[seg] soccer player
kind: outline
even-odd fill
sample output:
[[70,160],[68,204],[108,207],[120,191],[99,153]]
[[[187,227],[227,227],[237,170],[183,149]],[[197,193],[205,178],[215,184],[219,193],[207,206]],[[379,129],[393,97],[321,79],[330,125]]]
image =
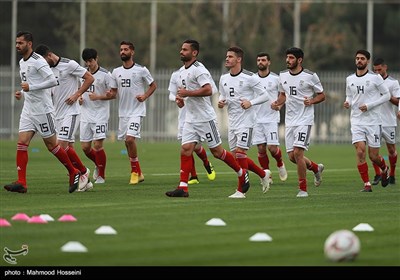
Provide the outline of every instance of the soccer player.
[[111,73],[107,70],[99,66],[98,61],[98,55],[96,50],[92,48],[85,48],[82,53],[82,58],[85,62],[88,71],[94,76],[95,80],[88,90],[81,97],[80,101],[81,107],[80,130],[80,140],[82,149],[87,157],[95,163],[95,167],[93,175],[96,184],[101,184],[105,182],[106,154],[103,145],[108,129],[108,123],[110,111],[110,104],[109,100],[113,98],[110,91],[112,80]]
[[[212,164],[209,161],[205,150],[199,142],[195,147],[194,151],[197,155],[202,161],[207,173],[208,180],[215,180],[216,174]],[[169,100],[175,102],[176,102],[176,96],[178,89],[177,82],[178,84],[179,70],[172,72],[171,76],[168,89],[169,93]],[[183,126],[186,114],[186,107],[184,106],[179,108],[178,117],[178,133],[177,138],[180,142],[182,139],[182,134]],[[193,167],[190,173],[190,178],[188,182],[189,185],[198,184],[199,182],[195,166],[195,162],[192,154]]]
[[[87,90],[94,81],[93,76],[84,68],[75,61],[70,59],[58,56],[45,45],[40,45],[36,47],[35,51],[44,57],[47,62],[50,66],[57,80],[57,85],[51,89],[53,102],[55,109],[55,117],[57,132],[57,138],[60,145],[67,153],[71,161],[74,165],[81,173],[78,191],[86,191],[92,189],[93,185],[89,180],[90,171],[82,162],[74,149],[75,135],[79,123],[78,119],[80,112],[79,104],[77,101],[82,94]],[[84,81],[80,86],[80,79],[84,79]]]
[[[229,147],[236,160],[242,168],[250,170],[257,174],[261,178],[262,189],[265,194],[269,189],[270,170],[266,169],[264,170],[259,167],[247,156],[247,152],[252,142],[253,129],[256,119],[254,105],[265,103],[268,99],[268,93],[254,73],[242,68],[244,53],[240,47],[235,46],[228,48],[226,53],[225,66],[229,71],[228,73],[221,75],[219,83],[219,90],[220,94],[218,104],[219,109],[227,106],[229,124],[228,135]],[[245,198],[245,192],[238,189],[230,198]]]
[[368,70],[368,66],[370,59],[370,53],[365,50],[357,50],[355,57],[356,72],[350,75],[346,79],[346,99],[344,103],[344,108],[351,109],[350,118],[352,138],[352,143],[356,149],[357,163],[358,170],[364,185],[362,192],[372,192],[372,188],[369,180],[368,167],[366,160],[366,148],[368,145],[368,152],[370,160],[381,168],[381,183],[384,188],[389,184],[388,172],[388,168],[383,158],[379,155],[379,151],[381,139],[381,128],[382,124],[381,113],[381,104],[389,101],[390,97],[389,89],[385,84],[381,75],[372,72]]
[[124,140],[130,162],[131,169],[130,184],[134,185],[144,181],[144,176],[141,170],[138,157],[136,138],[141,138],[141,128],[143,119],[146,115],[146,105],[145,101],[153,94],[157,87],[157,85],[148,69],[134,61],[135,50],[134,43],[127,41],[120,42],[120,57],[122,61],[122,66],[115,68],[112,72],[113,81],[111,87],[113,97],[118,94],[119,102],[119,123],[118,140]]
[[[258,70],[257,75],[262,85],[268,92],[270,99],[264,103],[256,106],[256,124],[253,133],[253,145],[257,145],[258,151],[258,160],[262,168],[270,170],[269,165],[269,159],[267,153],[267,147],[272,157],[276,160],[280,181],[287,181],[287,172],[282,157],[282,153],[280,149],[278,125],[280,121],[280,115],[279,111],[273,110],[271,108],[271,100],[277,100],[279,93],[278,87],[279,83],[279,76],[273,72],[270,71],[270,66],[271,62],[269,54],[264,52],[262,52],[257,55],[257,66]],[[270,180],[270,184],[274,183],[271,176]]]
[[[389,180],[389,184],[395,184],[395,170],[397,161],[396,140],[395,138],[396,134],[396,127],[397,125],[396,114],[398,110],[400,95],[400,89],[399,82],[387,73],[387,65],[382,58],[378,58],[374,60],[373,67],[374,72],[381,75],[383,77],[385,84],[388,88],[391,96],[389,102],[386,102],[381,105],[382,131],[382,138],[385,140],[388,152],[388,157],[390,165]],[[381,179],[381,168],[373,162],[373,166],[375,171],[375,177],[373,181],[372,185],[377,185]]]
[[293,47],[286,50],[286,62],[288,70],[281,71],[279,75],[279,89],[280,93],[278,99],[270,105],[273,110],[280,110],[281,106],[286,102],[285,123],[285,136],[286,150],[290,160],[297,165],[297,170],[299,187],[299,191],[297,195],[298,198],[308,197],[307,187],[306,170],[311,170],[314,174],[314,185],[318,187],[322,181],[323,164],[317,164],[304,156],[304,151],[309,149],[311,130],[314,120],[314,105],[324,101],[326,96],[323,91],[323,87],[317,74],[307,69],[302,66],[304,55],[303,51],[299,48]]
[[178,107],[186,106],[187,108],[185,120],[182,132],[181,159],[180,170],[180,181],[178,187],[171,191],[167,191],[166,195],[170,197],[189,197],[188,182],[190,172],[193,164],[192,155],[196,145],[201,142],[206,142],[213,156],[223,161],[237,173],[238,177],[238,188],[243,194],[249,189],[250,185],[248,171],[240,167],[233,156],[222,147],[220,134],[217,128],[216,114],[212,105],[210,97],[213,93],[213,88],[216,88],[215,84],[210,73],[203,64],[196,60],[200,50],[200,46],[197,40],[188,39],[181,45],[180,56],[181,60],[184,64],[179,70],[178,89],[176,99]]
[[47,63],[42,57],[33,51],[33,36],[30,32],[24,31],[19,31],[16,36],[16,50],[22,57],[19,63],[20,67],[21,86],[21,90],[15,93],[16,100],[20,100],[23,96],[25,99],[20,118],[16,160],[18,175],[18,180],[3,187],[8,191],[22,193],[27,193],[27,187],[26,172],[28,160],[28,147],[32,139],[36,132],[40,134],[47,148],[67,169],[69,173],[69,193],[74,192],[78,187],[80,172],[74,167],[67,154],[57,143],[56,132],[54,122],[54,110],[49,89],[57,85],[57,79]]

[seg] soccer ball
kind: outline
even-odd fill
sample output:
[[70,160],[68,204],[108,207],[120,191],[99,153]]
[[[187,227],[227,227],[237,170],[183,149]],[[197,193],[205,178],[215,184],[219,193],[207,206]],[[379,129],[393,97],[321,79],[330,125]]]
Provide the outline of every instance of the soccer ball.
[[359,239],[352,231],[346,230],[338,230],[329,235],[325,242],[324,247],[324,252],[326,257],[330,260],[336,262],[348,261],[352,261],[356,258],[360,251],[360,243]]

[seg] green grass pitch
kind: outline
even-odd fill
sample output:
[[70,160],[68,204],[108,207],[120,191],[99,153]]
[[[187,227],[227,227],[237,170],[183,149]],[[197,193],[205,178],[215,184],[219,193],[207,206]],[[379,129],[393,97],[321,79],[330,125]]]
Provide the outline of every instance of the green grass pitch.
[[[386,187],[375,186],[372,193],[359,193],[362,183],[356,168],[355,150],[351,145],[312,145],[306,155],[315,162],[324,164],[323,181],[320,187],[313,187],[313,173],[308,172],[309,198],[297,198],[297,177],[295,165],[290,163],[285,153],[284,159],[289,175],[287,182],[280,182],[274,158],[269,157],[274,181],[269,192],[263,195],[259,180],[255,174],[250,174],[251,186],[246,199],[228,199],[229,195],[236,190],[237,178],[233,171],[222,162],[210,157],[217,173],[216,181],[208,181],[199,159],[195,158],[200,184],[189,187],[190,198],[168,198],[164,193],[175,188],[179,180],[179,146],[178,142],[160,143],[138,142],[139,158],[145,178],[144,182],[134,186],[129,185],[130,167],[123,142],[105,141],[107,157],[106,184],[96,185],[92,191],[68,194],[68,177],[65,169],[46,149],[42,141],[35,138],[29,148],[28,179],[28,193],[22,194],[0,190],[0,218],[8,219],[12,227],[0,227],[0,249],[19,250],[23,244],[29,245],[29,254],[16,257],[19,266],[338,266],[400,266],[400,177],[397,171],[397,184]],[[350,263],[332,263],[325,259],[323,252],[323,244],[328,235],[338,229],[351,229],[359,223],[369,223],[375,230],[371,232],[356,232],[361,242],[361,252],[357,259]],[[15,180],[17,176],[15,164],[16,142],[1,140],[0,145],[1,149],[0,174],[2,185]],[[71,214],[77,218],[77,222],[65,223],[56,221],[45,224],[33,224],[11,221],[11,216],[21,212],[32,215],[48,214],[57,220],[62,214]],[[69,241],[78,241],[88,248],[88,253],[65,253],[60,248]],[[273,238],[272,242],[250,242],[249,237],[258,232],[265,232]],[[110,225],[117,231],[118,235],[97,235],[93,232],[102,225]],[[211,218],[220,218],[226,222],[226,227],[212,227],[204,224]],[[93,171],[94,164],[82,154],[78,141],[76,149],[84,162]],[[254,146],[248,154],[258,164]],[[369,162],[370,178],[374,176],[372,166]],[[1,259],[0,266],[12,266]]]

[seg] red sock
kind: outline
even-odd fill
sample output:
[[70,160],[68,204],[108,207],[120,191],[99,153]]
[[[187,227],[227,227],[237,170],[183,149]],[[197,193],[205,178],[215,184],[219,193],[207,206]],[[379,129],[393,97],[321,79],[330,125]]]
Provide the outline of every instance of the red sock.
[[264,178],[266,174],[265,175],[265,171],[255,164],[254,161],[249,158],[247,158],[248,168],[251,171],[257,174],[260,178]]
[[258,160],[260,164],[263,169],[269,169],[269,159],[267,154],[265,153],[258,153]]
[[201,145],[200,148],[200,149],[196,151],[195,149],[195,151],[198,157],[202,160],[204,165],[208,165],[209,163],[207,156],[206,151]]
[[381,169],[381,171],[384,171],[385,170],[387,166],[383,157],[381,155],[380,157],[380,165],[379,165]]
[[318,171],[318,164],[317,164],[314,162],[310,160],[311,164],[310,166],[307,166],[307,169],[313,171],[315,173],[319,172]]
[[191,172],[192,168],[193,160],[192,162],[193,156],[187,156],[181,155],[180,178],[180,182],[182,182],[186,184],[186,186],[189,178],[189,173]]
[[222,154],[220,158],[219,159],[223,161],[229,166],[237,173],[242,169],[231,153],[228,152],[224,149]]
[[390,172],[389,176],[395,176],[395,171],[397,160],[397,153],[393,156],[389,156],[390,168]]
[[364,183],[368,183],[369,181],[368,166],[366,162],[357,166],[362,180]]
[[95,150],[91,148],[89,151],[90,152],[85,153],[86,156],[96,164],[96,152]]
[[373,167],[375,172],[375,175],[381,175],[381,168],[375,163],[373,163]]
[[95,151],[96,159],[95,163],[98,168],[98,172],[99,176],[101,176],[104,180],[105,178],[106,158],[106,154],[103,148],[100,149]]
[[307,189],[307,183],[306,178],[300,178],[299,181],[299,186],[300,190],[305,191],[306,193]]
[[141,175],[141,170],[139,162],[138,157],[134,157],[136,158],[130,158],[131,168],[131,172],[135,172],[139,175]]
[[191,159],[192,157],[192,168],[190,172],[192,178],[193,177],[197,177],[197,174],[195,166],[195,162],[193,154],[192,153]]
[[282,154],[280,149],[278,146],[276,154],[272,155],[275,159],[277,163],[277,167],[281,167],[283,164],[282,158]]
[[64,149],[62,149],[58,144],[54,149],[50,151],[67,169],[69,173],[69,174],[73,174],[77,171],[80,171],[76,169],[70,160],[67,154]]
[[73,147],[69,146],[67,146],[67,147],[65,150],[70,160],[77,169],[83,174],[86,172],[86,168],[81,161],[79,157]]
[[236,161],[239,163],[240,167],[244,168],[245,169],[249,169],[248,162],[247,154],[242,152],[236,152],[235,157],[236,155]]
[[18,176],[18,182],[22,184],[26,187],[26,170],[28,162],[28,145],[23,144],[18,142],[17,146],[17,150],[16,161]]

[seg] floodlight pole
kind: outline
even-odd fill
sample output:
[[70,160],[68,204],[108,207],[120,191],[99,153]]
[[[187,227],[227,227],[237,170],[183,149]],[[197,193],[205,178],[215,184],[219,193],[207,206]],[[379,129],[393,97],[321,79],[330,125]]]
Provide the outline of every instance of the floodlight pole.
[[86,0],[81,0],[80,5],[80,54],[79,53],[80,60],[80,64],[84,66],[84,62],[81,55],[80,55],[82,52],[86,45],[85,38],[86,40]]
[[[371,56],[372,58],[373,56],[373,23],[374,5],[373,0],[369,0],[367,4],[367,50],[370,52]],[[371,63],[369,63],[368,66],[371,71]]]
[[11,117],[10,122],[11,120],[10,133],[10,139],[14,141],[14,125],[15,103],[15,99],[14,95],[15,89],[15,83],[16,77],[15,73],[16,69],[16,57],[15,38],[17,31],[17,16],[18,0],[13,0],[12,3],[12,13],[11,44]]
[[294,46],[297,47],[301,48],[300,32],[301,18],[301,3],[300,1],[296,1],[294,4]]

